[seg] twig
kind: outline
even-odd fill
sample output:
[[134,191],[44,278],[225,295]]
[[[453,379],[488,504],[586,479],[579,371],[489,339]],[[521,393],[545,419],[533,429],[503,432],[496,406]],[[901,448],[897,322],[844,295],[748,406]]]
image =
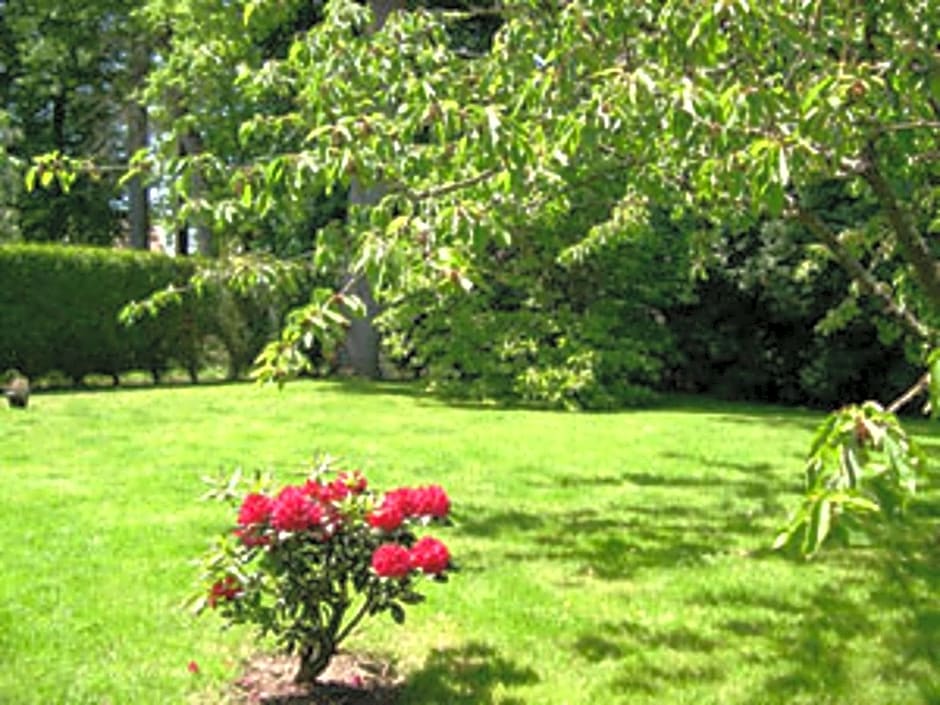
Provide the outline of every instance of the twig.
[[462,180],[448,183],[421,191],[414,191],[407,188],[404,192],[409,199],[415,202],[443,196],[478,184],[492,177],[499,172],[496,168],[491,168],[472,176]]
[[888,405],[887,411],[891,413],[895,413],[905,406],[922,393],[928,387],[930,380],[930,373],[925,373],[918,379],[916,383]]

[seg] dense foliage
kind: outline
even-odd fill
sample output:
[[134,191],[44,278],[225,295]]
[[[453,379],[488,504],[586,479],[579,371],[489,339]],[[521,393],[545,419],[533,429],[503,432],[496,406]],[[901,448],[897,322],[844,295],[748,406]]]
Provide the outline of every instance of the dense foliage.
[[0,369],[15,368],[32,378],[58,371],[79,383],[86,374],[96,373],[116,376],[130,370],[147,370],[157,378],[172,365],[183,366],[194,376],[205,360],[208,344],[214,340],[225,352],[232,375],[244,371],[278,324],[278,311],[282,312],[287,304],[279,298],[239,297],[220,287],[207,287],[202,296],[182,295],[158,317],[144,317],[130,328],[119,321],[119,313],[128,301],[143,298],[157,288],[185,285],[196,270],[196,261],[154,254],[90,247],[24,244],[0,246],[0,328],[5,331],[0,348]]
[[[54,153],[63,157],[93,159],[101,166],[93,178],[76,181],[69,190],[53,180],[43,193],[17,191],[9,203],[16,215],[18,237],[35,241],[110,244],[123,235],[122,219],[128,208],[115,191],[118,175],[112,167],[126,162],[126,108],[136,87],[130,75],[128,56],[133,34],[141,29],[130,17],[135,3],[124,0],[102,0],[65,4],[48,0],[7,0],[0,5],[0,109],[9,115],[8,149],[19,161],[14,171],[22,177],[23,169],[37,154]],[[10,240],[11,231],[0,232],[0,240]]]
[[[668,388],[712,394],[726,398],[831,407],[872,398],[894,399],[916,379],[919,342],[880,314],[872,302],[852,290],[850,277],[798,228],[778,221],[769,221],[753,229],[729,235],[717,244],[694,288],[693,300],[673,307],[666,313],[677,340],[678,364],[668,372]],[[844,195],[833,202],[826,219],[837,220],[853,209],[852,201]],[[889,278],[898,264],[893,257],[877,264],[878,271]]]
[[471,296],[451,281],[436,289],[416,291],[390,303],[381,320],[390,357],[415,374],[426,377],[434,388],[449,393],[567,408],[606,408],[647,402],[668,363],[675,359],[674,335],[662,313],[689,289],[686,235],[660,217],[657,227],[638,234],[635,239],[615,244],[604,259],[559,259],[559,253],[576,244],[579,230],[603,219],[604,214],[588,212],[553,223],[546,217],[517,233],[512,243],[494,252],[492,265],[476,268]]

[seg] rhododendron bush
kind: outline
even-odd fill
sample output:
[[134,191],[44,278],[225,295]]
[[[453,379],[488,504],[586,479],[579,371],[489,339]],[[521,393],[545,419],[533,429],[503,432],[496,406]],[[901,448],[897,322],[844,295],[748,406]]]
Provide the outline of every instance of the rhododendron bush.
[[215,487],[208,496],[230,501],[238,507],[234,524],[218,539],[206,559],[202,587],[195,601],[197,613],[211,608],[230,623],[254,623],[262,635],[272,635],[284,650],[300,655],[299,681],[312,681],[325,669],[338,646],[364,618],[388,612],[397,623],[405,619],[405,606],[425,599],[416,589],[422,578],[445,582],[452,563],[448,548],[436,538],[416,535],[420,528],[449,523],[450,499],[440,486],[402,487],[383,493],[373,490],[360,472],[336,472],[330,459],[319,462],[305,481],[272,491],[270,478],[258,477],[247,491],[243,490],[240,474]]

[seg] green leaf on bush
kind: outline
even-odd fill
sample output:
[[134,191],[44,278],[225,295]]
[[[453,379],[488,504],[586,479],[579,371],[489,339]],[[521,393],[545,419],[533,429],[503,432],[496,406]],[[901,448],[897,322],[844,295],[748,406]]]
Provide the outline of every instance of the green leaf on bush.
[[388,609],[394,621],[398,624],[403,624],[405,620],[405,611],[403,607],[399,604],[394,602],[389,604]]

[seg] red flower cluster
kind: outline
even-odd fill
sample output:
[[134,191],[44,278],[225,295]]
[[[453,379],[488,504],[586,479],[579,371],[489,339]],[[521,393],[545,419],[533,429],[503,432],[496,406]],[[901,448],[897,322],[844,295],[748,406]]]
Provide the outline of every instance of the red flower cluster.
[[376,573],[381,577],[396,578],[403,578],[410,572],[411,568],[410,558],[408,549],[398,544],[391,543],[379,546],[372,555],[371,564]]
[[437,575],[443,573],[448,567],[450,563],[450,554],[446,546],[440,541],[431,537],[424,537],[416,543],[409,553],[409,560],[412,568],[419,570],[427,574]]
[[443,518],[448,515],[450,508],[450,499],[443,489],[438,484],[415,488],[400,488],[387,493],[379,507],[371,512],[367,518],[370,525],[383,531],[390,532],[398,528],[405,519],[422,517]]
[[215,582],[211,587],[209,596],[207,602],[210,607],[215,608],[220,599],[231,600],[237,596],[241,590],[241,586],[233,575],[228,575],[222,580]]
[[368,514],[367,518],[367,522],[373,527],[389,533],[400,527],[405,517],[400,507],[393,503],[385,503]]
[[443,488],[437,485],[429,485],[429,486],[418,488],[412,491],[412,496],[415,507],[415,514],[419,516],[428,516],[436,518],[445,518],[448,514],[450,510],[450,500]]
[[246,546],[267,545],[270,539],[263,534],[264,528],[273,510],[274,502],[270,497],[262,494],[253,493],[246,496],[239,510],[238,523],[240,527],[234,532]]
[[[400,622],[404,606],[417,601],[419,583],[432,577],[443,583],[452,567],[449,549],[438,539],[420,536],[422,528],[448,517],[451,500],[439,485],[399,488],[386,493],[372,489],[360,472],[334,473],[329,462],[322,462],[311,478],[274,489],[256,487],[241,497],[236,526],[230,528],[206,560],[200,608],[213,608],[229,623],[253,622],[266,634],[271,634],[281,646],[296,648],[318,645],[334,650],[361,618],[387,611]],[[309,605],[319,605],[341,618],[333,620],[310,620]],[[368,610],[343,618],[351,599],[361,600]],[[189,666],[191,673],[199,672],[194,663]],[[234,546],[231,529],[238,538]]]
[[246,496],[240,508],[238,518],[238,524],[243,527],[264,524],[268,520],[273,508],[273,500],[264,494],[253,493]]
[[357,495],[363,493],[367,488],[368,484],[366,479],[358,470],[351,473],[340,473],[333,482],[326,483],[310,480],[303,486],[303,491],[313,498],[324,503],[339,503],[351,495]]
[[280,531],[303,531],[319,525],[323,519],[324,514],[319,503],[300,487],[289,486],[280,491],[274,502],[271,517],[271,526]]
[[420,570],[426,574],[435,575],[443,573],[450,566],[450,553],[444,544],[438,540],[431,537],[423,537],[409,550],[399,544],[389,543],[379,546],[373,554],[371,564],[374,571],[381,577],[399,579],[405,577],[413,570]]

